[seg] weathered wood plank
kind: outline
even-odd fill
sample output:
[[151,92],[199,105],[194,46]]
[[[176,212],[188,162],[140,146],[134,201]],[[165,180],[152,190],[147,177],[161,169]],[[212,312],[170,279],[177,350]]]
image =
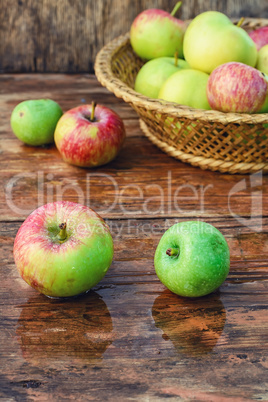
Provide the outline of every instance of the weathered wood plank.
[[3,120],[3,126],[1,123],[1,133],[10,128],[8,127],[11,112],[18,103],[27,99],[36,99],[41,97],[46,98],[51,98],[60,104],[64,112],[74,107],[84,104],[90,104],[94,101],[112,108],[123,118],[128,119],[136,118],[136,112],[123,101],[118,99],[111,93],[99,84],[95,76],[87,74],[71,75],[47,74],[30,74],[26,75],[22,74],[10,75],[0,75],[0,82],[1,86],[0,93],[0,110]]
[[[106,220],[112,234],[115,244],[115,257],[116,261],[131,261],[147,259],[153,261],[154,251],[161,237],[168,228],[174,224],[190,219],[185,216],[177,219],[172,218],[166,219],[137,219],[133,217],[130,219],[119,220],[110,218]],[[245,226],[239,226],[233,218],[223,217],[206,217],[205,221],[218,228],[226,238],[230,249],[232,260],[237,260],[249,264],[249,268],[258,268],[258,263],[254,264],[255,260],[266,261],[268,250],[268,219],[264,220],[263,232],[259,233],[253,232],[252,229]],[[2,257],[0,264],[9,264],[13,263],[12,249],[15,236],[22,222],[18,221],[12,222],[0,222],[0,242],[3,250]],[[191,219],[197,219],[193,216]],[[127,255],[125,250],[128,250]],[[264,263],[265,268],[267,264]]]
[[[194,300],[187,300],[171,294],[159,281],[154,273],[152,253],[160,234],[148,238],[141,234],[135,240],[135,227],[131,234],[125,227],[119,239],[115,240],[115,260],[102,282],[87,296],[62,302],[41,296],[21,280],[12,261],[12,244],[19,223],[7,222],[1,230],[1,243],[6,245],[1,266],[0,310],[1,314],[1,339],[0,348],[2,368],[6,376],[0,380],[2,395],[6,397],[27,395],[39,400],[49,392],[52,398],[64,397],[65,393],[71,392],[73,397],[89,393],[89,400],[128,398],[130,388],[134,397],[141,400],[171,397],[208,398],[208,391],[218,401],[225,397],[231,400],[265,399],[265,380],[267,336],[267,322],[266,318],[268,281],[267,251],[262,256],[263,260],[247,261],[251,251],[242,245],[245,259],[234,261],[235,255],[234,248],[230,248],[233,260],[229,276],[218,292],[210,296]],[[251,235],[246,236],[256,256],[261,259],[260,243],[267,246],[267,235]],[[221,228],[229,243],[232,229],[221,220]],[[65,382],[66,377],[71,378],[71,382]],[[111,391],[107,395],[107,385]],[[219,223],[213,222],[219,228]]]
[[[231,283],[227,281],[216,294],[195,300],[186,300],[169,293],[156,279],[143,281],[137,279],[139,265],[135,264],[136,275],[128,271],[121,281],[108,275],[104,282],[88,295],[75,300],[60,301],[48,299],[38,294],[26,285],[6,268],[0,292],[1,300],[5,299],[5,304],[1,307],[1,366],[5,375],[0,381],[2,394],[5,398],[24,395],[40,400],[49,394],[52,400],[64,398],[69,393],[78,400],[82,394],[85,400],[128,400],[130,391],[133,399],[144,401],[149,398],[156,400],[169,396],[201,400],[235,400],[266,399],[266,373],[267,322],[266,318],[267,298],[267,281]],[[6,278],[14,284],[11,291],[6,287]]]
[[[268,176],[253,177],[253,183],[248,176],[224,175],[198,169],[175,160],[163,153],[143,137],[128,136],[125,144],[120,154],[115,161],[96,170],[92,169],[83,169],[69,165],[63,162],[58,152],[54,146],[47,148],[35,148],[22,145],[16,138],[1,140],[2,153],[0,157],[0,167],[2,174],[2,191],[0,195],[1,220],[18,219],[24,219],[32,210],[45,203],[63,199],[86,204],[95,209],[105,217],[130,218],[134,216],[141,217],[148,217],[195,216],[224,215],[241,217],[241,219],[268,215],[268,206],[266,200],[268,189]],[[138,121],[132,130],[128,126],[128,132],[138,132]]]
[[[0,168],[2,175],[2,190],[0,194],[0,220],[18,219],[23,220],[31,211],[44,203],[64,199],[88,204],[107,218],[112,217],[130,219],[134,217],[178,217],[186,215],[204,217],[215,215],[237,216],[237,219],[241,219],[268,215],[268,203],[264,201],[268,191],[268,176],[253,177],[222,174],[201,170],[175,160],[162,152],[148,141],[141,133],[136,113],[129,106],[101,87],[96,78],[86,75],[25,75],[1,77],[0,110],[3,123],[0,129],[1,141]],[[12,133],[9,123],[11,112],[16,104],[25,99],[33,99],[37,97],[49,97],[59,102],[65,111],[93,98],[116,111],[123,119],[126,127],[127,139],[123,149],[115,161],[98,169],[83,169],[69,165],[63,162],[54,145],[45,148],[24,146]]]
[[[110,94],[90,76],[32,75],[0,76],[0,112],[2,123],[0,134],[1,153],[0,158],[0,254],[1,285],[0,290],[0,399],[14,401],[80,400],[97,401],[162,401],[167,398],[172,401],[185,400],[245,402],[251,400],[267,400],[267,345],[268,267],[267,263],[268,243],[267,176],[235,176],[202,171],[172,159],[153,146],[141,133],[137,117],[130,107]],[[91,291],[82,297],[65,300],[48,299],[31,288],[19,277],[12,255],[14,239],[18,229],[30,211],[43,203],[56,200],[60,198],[88,203],[105,217],[113,235],[115,250],[113,263],[103,280]],[[9,117],[14,106],[20,100],[48,96],[58,101],[65,110],[82,103],[81,99],[90,99],[92,95],[101,103],[113,108],[122,116],[127,128],[127,140],[119,157],[109,165],[93,170],[76,168],[63,162],[54,146],[43,148],[25,147],[14,137],[9,126]],[[190,219],[201,219],[216,226],[226,237],[231,252],[231,268],[227,279],[216,292],[206,297],[190,300],[178,297],[165,289],[155,274],[153,259],[156,246],[165,230],[174,223]]]
[[[147,8],[155,7],[171,11],[177,1],[171,0],[143,0],[139,1],[123,0],[93,1],[81,0],[77,2],[65,0],[54,2],[50,0],[34,1],[36,0],[2,0],[0,10],[1,23],[0,28],[0,72],[92,72],[96,55],[102,46],[117,36],[129,31],[132,22],[138,13]],[[178,17],[184,19],[192,18],[199,13],[208,10],[217,10],[225,13],[230,17],[238,18],[242,16],[251,17],[268,18],[268,10],[266,2],[259,0],[246,0],[242,2],[238,0],[217,1],[213,0],[188,0],[183,2],[181,9],[178,13]]]

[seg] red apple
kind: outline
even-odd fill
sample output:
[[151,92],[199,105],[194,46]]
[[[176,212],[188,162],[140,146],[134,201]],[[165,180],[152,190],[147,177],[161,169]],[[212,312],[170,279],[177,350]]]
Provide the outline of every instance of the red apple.
[[83,105],[72,109],[66,112],[60,119],[57,124],[54,136],[55,142],[58,149],[64,160],[68,163],[82,167],[92,167],[106,164],[114,159],[120,151],[125,138],[125,130],[123,122],[119,115],[110,109],[104,106],[98,105],[95,107],[94,101],[91,105]]
[[229,62],[219,66],[213,71],[209,77],[207,85],[207,95],[208,101],[212,109],[218,110],[224,112],[253,113],[259,110],[263,104],[265,100],[267,89],[267,82],[264,76],[261,72],[254,68],[245,64],[236,62]]
[[14,244],[14,257],[19,273],[28,284],[45,295],[55,297],[67,297],[84,293],[97,284],[104,276],[112,262],[113,254],[113,241],[108,226],[98,214],[88,207],[72,202],[61,201],[44,205],[32,212],[24,222],[17,233]]
[[249,35],[253,41],[254,41],[258,51],[264,46],[268,44],[268,26],[265,26],[249,32]]

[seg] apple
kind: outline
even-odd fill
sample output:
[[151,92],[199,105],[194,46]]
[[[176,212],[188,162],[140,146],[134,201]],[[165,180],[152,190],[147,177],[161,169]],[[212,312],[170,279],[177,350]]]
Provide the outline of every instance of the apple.
[[267,76],[264,72],[264,77],[267,83],[267,88],[265,100],[261,107],[257,112],[258,113],[268,113],[268,74]]
[[54,133],[56,125],[63,112],[59,105],[51,99],[39,99],[37,100],[26,100],[18,104],[14,109],[11,115],[11,127],[16,137],[26,144],[34,146],[38,146],[53,143],[54,141]]
[[233,61],[240,62],[255,67],[257,59],[257,50],[255,44],[246,31],[239,26],[234,25],[230,19],[222,13],[215,11],[208,11],[200,14],[192,20],[186,30],[183,45],[183,50],[185,59],[191,67],[205,72],[209,74],[218,66],[225,63]]
[[210,106],[208,102],[206,92],[206,88],[209,76],[205,73],[197,70],[191,69],[183,69],[171,75],[164,83],[159,91],[158,98],[164,100],[177,103],[191,107],[201,109],[210,109]]
[[154,262],[156,274],[160,280],[169,290],[178,295],[186,297],[198,297],[206,295],[217,289],[224,281],[229,273],[230,261],[230,255],[228,245],[223,235],[213,226],[205,222],[199,221],[186,221],[171,226],[164,234],[160,240],[155,253]]
[[21,226],[16,236],[14,244],[14,259],[18,270],[22,278],[32,287],[45,295],[55,297],[69,297],[84,293],[94,286],[103,278],[111,264],[113,256],[113,241],[108,226],[98,214],[88,207],[73,202],[61,201],[43,205],[31,213]]
[[266,26],[264,27],[258,28],[250,32],[249,31],[249,35],[254,42],[258,51],[264,46],[268,44],[268,27]]
[[92,105],[81,105],[66,112],[59,120],[55,132],[55,144],[64,160],[68,163],[82,167],[93,167],[106,164],[113,160],[118,154],[122,146],[125,139],[125,130],[123,122],[119,115],[105,106],[97,105],[93,101]]
[[256,113],[268,113],[268,91],[267,89],[265,100],[262,106],[261,107]]
[[268,44],[264,46],[259,50],[258,55],[256,68],[262,72],[266,74],[268,74]]
[[218,67],[213,71],[209,77],[207,85],[207,95],[209,103],[212,109],[218,110],[224,112],[251,113],[257,112],[261,107],[265,100],[267,89],[267,82],[263,74],[256,69],[242,63],[234,62],[229,62]]
[[[264,102],[262,106],[256,113],[268,113],[268,90],[266,96],[266,97]],[[267,126],[266,124],[265,126]]]
[[155,326],[163,331],[162,339],[169,340],[173,343],[174,347],[178,353],[182,353],[191,357],[204,356],[212,352],[222,334],[226,320],[226,312],[223,304],[221,301],[218,293],[211,294],[204,298],[200,298],[197,304],[195,299],[189,299],[181,298],[167,290],[155,299],[152,309],[152,316],[155,322]]
[[160,9],[148,9],[140,13],[134,20],[131,26],[130,33],[130,41],[135,53],[143,59],[148,60],[159,57],[174,56],[175,52],[178,52],[179,57],[183,57],[183,38],[186,27],[185,22],[174,17],[175,14],[182,2],[178,2],[171,13],[165,11]]
[[136,77],[134,90],[148,97],[153,98],[157,98],[160,89],[162,85],[166,80],[170,76],[181,69],[185,68],[189,68],[188,64],[185,60],[174,57],[158,57],[160,58],[153,59],[145,63],[141,68]]

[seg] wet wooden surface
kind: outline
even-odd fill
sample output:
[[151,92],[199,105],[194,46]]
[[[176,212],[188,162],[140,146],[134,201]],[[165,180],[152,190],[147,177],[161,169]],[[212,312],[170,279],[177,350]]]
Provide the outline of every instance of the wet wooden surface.
[[[129,31],[132,22],[139,13],[148,8],[162,8],[170,13],[178,0],[81,0],[77,1],[63,0],[56,1],[52,0],[1,0],[0,7],[0,72],[62,72],[66,73],[85,72],[93,72],[94,61],[97,53],[104,45],[116,37]],[[230,18],[250,17],[261,18],[268,18],[267,0],[184,0],[181,8],[176,15],[181,19],[189,19],[204,11],[215,10],[225,13]]]
[[[6,401],[88,400],[105,401],[135,400],[140,401],[229,401],[268,400],[267,366],[268,328],[267,312],[268,296],[268,230],[267,176],[243,176],[206,172],[179,162],[161,152],[142,135],[135,111],[99,85],[92,75],[1,75],[0,80],[0,143],[1,147],[0,160],[1,181],[0,202],[1,283],[0,292],[0,399]],[[31,289],[18,275],[12,255],[13,242],[18,229],[28,214],[42,204],[61,199],[84,203],[92,207],[108,221],[114,239],[115,251],[113,263],[105,278],[86,296],[65,301],[51,300]],[[113,109],[123,117],[128,136],[121,153],[114,162],[94,170],[77,168],[64,163],[54,146],[39,148],[25,146],[12,134],[9,124],[10,112],[19,101],[47,97],[60,103],[64,111],[93,99]],[[215,225],[226,237],[231,251],[231,269],[227,280],[214,294],[194,300],[184,299],[172,294],[160,283],[154,271],[153,258],[155,249],[162,234],[173,223],[190,219],[200,219]]]

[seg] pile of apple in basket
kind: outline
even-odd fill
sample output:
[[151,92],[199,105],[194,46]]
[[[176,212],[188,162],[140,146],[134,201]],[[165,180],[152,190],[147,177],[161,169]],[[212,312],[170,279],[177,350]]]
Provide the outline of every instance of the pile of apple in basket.
[[171,14],[159,9],[148,9],[138,15],[132,24],[130,32],[130,42],[136,54],[146,61],[138,73],[135,83],[135,90],[140,93],[151,98],[156,98],[200,109],[212,109],[224,112],[249,113],[268,113],[268,97],[267,93],[268,71],[268,27],[261,27],[252,31],[246,32],[241,26],[243,18],[235,25],[225,14],[215,11],[204,12],[195,17],[189,24],[174,17],[181,2],[178,2]]

